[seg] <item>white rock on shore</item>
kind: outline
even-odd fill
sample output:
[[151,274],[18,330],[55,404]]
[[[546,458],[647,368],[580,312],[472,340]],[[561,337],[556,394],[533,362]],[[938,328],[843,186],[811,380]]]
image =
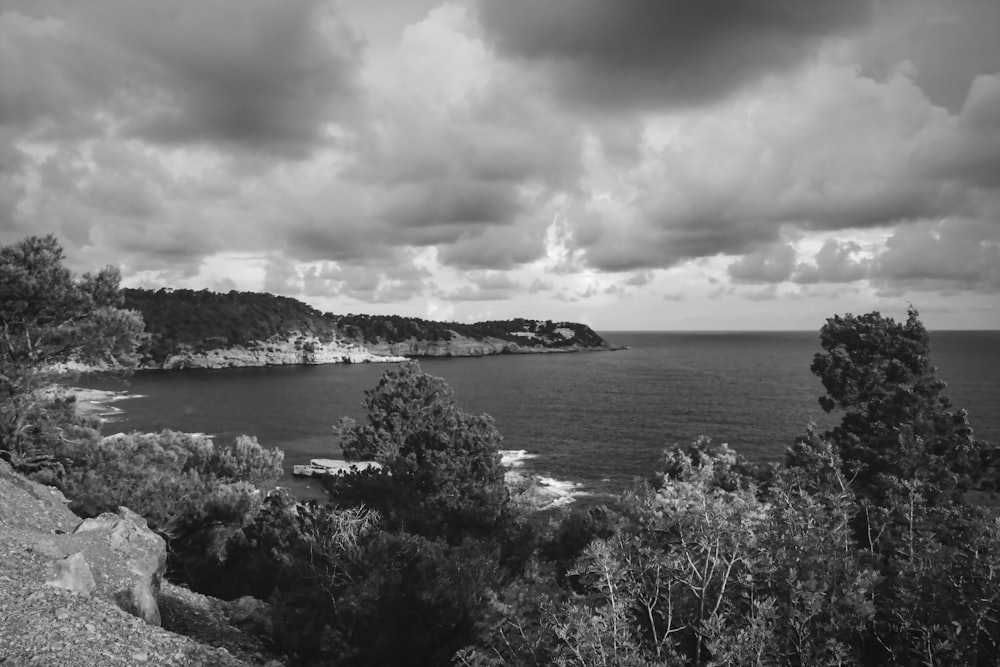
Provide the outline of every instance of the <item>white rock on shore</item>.
[[170,356],[156,367],[165,369],[204,368],[213,369],[239,367],[256,367],[286,365],[313,365],[339,363],[366,363],[370,362],[397,363],[407,360],[404,356],[375,354],[361,345],[339,341],[323,342],[314,337],[294,334],[285,339],[275,339],[250,347],[239,346],[196,352],[190,349]]

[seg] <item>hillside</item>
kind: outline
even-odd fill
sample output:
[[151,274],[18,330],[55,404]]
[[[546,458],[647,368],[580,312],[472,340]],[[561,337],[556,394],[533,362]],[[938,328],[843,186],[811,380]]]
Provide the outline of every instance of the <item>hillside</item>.
[[432,321],[408,317],[325,313],[294,299],[263,293],[241,292],[218,293],[207,291],[125,289],[125,306],[143,314],[149,339],[143,347],[144,365],[161,368],[251,366],[303,363],[324,363],[374,361],[394,361],[402,357],[443,356],[469,356],[615,349],[585,324],[521,319],[468,324]]

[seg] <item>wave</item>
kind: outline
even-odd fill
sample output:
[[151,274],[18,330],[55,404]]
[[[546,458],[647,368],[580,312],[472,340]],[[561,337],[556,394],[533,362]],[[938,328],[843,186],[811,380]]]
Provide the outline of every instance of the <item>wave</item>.
[[537,483],[544,488],[548,489],[554,498],[550,506],[555,507],[563,506],[572,503],[578,497],[591,495],[589,492],[582,490],[583,486],[581,483],[556,479],[543,476],[537,476]]
[[518,468],[523,467],[525,460],[536,458],[538,454],[532,454],[523,449],[521,450],[500,450],[501,458],[501,464],[509,468]]
[[567,505],[575,501],[577,497],[591,495],[582,489],[583,485],[578,482],[557,479],[531,473],[523,470],[526,461],[535,458],[539,455],[523,450],[501,450],[501,462],[509,470],[505,478],[517,497],[537,509],[551,509]]

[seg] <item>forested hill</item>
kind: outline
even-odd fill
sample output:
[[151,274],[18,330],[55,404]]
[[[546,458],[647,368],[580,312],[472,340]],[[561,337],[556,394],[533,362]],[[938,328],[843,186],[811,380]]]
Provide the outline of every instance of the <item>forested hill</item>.
[[340,341],[357,344],[380,353],[428,356],[592,349],[612,349],[611,345],[587,326],[579,323],[519,319],[468,324],[430,321],[412,317],[324,313],[295,299],[263,293],[231,291],[227,293],[181,289],[124,289],[125,307],[139,311],[144,318],[149,339],[144,350],[146,358],[157,362],[184,349],[200,351],[238,347],[251,347],[267,341],[295,336],[310,336],[323,342]]

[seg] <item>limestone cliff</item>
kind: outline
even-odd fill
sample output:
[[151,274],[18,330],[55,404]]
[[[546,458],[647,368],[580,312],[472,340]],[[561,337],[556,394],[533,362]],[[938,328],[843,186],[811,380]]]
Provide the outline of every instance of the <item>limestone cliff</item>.
[[401,355],[407,357],[476,357],[503,354],[533,354],[577,352],[591,350],[608,350],[612,347],[590,347],[574,344],[557,347],[549,347],[538,345],[524,345],[494,337],[475,339],[457,335],[450,340],[441,341],[418,340],[414,338],[395,342],[382,341],[366,344],[367,349],[373,353],[381,355]]
[[246,345],[197,350],[190,345],[182,345],[179,350],[169,355],[160,363],[147,363],[147,367],[170,369],[193,368],[207,368],[212,369],[236,367],[255,367],[285,365],[310,365],[340,363],[394,362],[406,360],[401,356],[394,356],[390,353],[375,352],[355,343],[339,341],[323,342],[318,337],[304,335],[299,332],[291,332],[288,336]]

